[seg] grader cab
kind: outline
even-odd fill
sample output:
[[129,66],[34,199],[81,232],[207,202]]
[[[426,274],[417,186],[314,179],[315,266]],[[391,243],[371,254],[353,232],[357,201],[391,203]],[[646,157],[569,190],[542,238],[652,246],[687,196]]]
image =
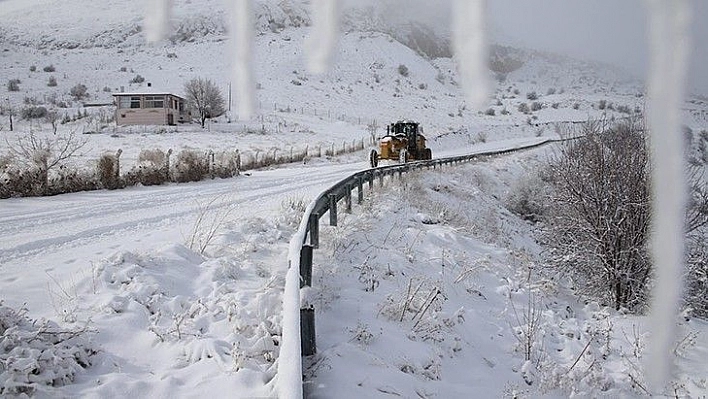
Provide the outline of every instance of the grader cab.
[[370,161],[371,167],[377,167],[380,160],[395,160],[404,163],[411,161],[432,159],[432,154],[431,149],[426,147],[425,138],[422,133],[422,129],[418,122],[406,121],[399,121],[388,125],[386,135],[379,140],[379,151],[375,150],[371,150],[370,155]]

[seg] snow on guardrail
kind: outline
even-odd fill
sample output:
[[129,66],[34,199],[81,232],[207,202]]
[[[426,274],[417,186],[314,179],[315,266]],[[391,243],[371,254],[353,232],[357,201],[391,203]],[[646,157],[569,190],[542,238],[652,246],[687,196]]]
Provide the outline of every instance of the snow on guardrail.
[[[346,198],[350,207],[351,191],[356,187],[359,191],[359,198],[362,199],[362,187],[366,180],[372,188],[374,179],[424,168],[428,168],[471,161],[480,156],[498,155],[541,146],[549,143],[567,140],[563,139],[533,138],[523,142],[516,141],[491,143],[487,146],[471,154],[451,156],[442,158],[381,167],[360,171],[342,180],[323,192],[309,204],[301,221],[298,229],[289,244],[288,263],[283,301],[283,321],[281,347],[279,359],[277,390],[280,398],[289,399],[301,399],[303,395],[302,364],[303,344],[301,313],[301,288],[303,284],[302,276],[304,272],[311,274],[311,256],[306,265],[301,265],[304,247],[318,247],[318,228],[314,226],[325,213],[330,211],[330,222],[336,225],[336,207],[331,213],[330,207],[335,207],[341,199]],[[314,323],[314,318],[309,318],[306,323]],[[314,324],[311,329],[305,331],[314,331]],[[310,341],[314,344],[314,335]],[[314,346],[309,349],[314,352]],[[309,271],[303,270],[310,267]]]

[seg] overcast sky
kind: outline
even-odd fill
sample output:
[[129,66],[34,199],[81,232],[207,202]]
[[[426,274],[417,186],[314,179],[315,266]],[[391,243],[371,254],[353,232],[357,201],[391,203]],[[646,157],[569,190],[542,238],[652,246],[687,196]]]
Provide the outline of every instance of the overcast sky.
[[[498,41],[548,50],[581,58],[597,60],[621,66],[641,77],[647,76],[649,47],[647,40],[647,9],[644,0],[488,0],[490,29],[495,32]],[[708,0],[693,0],[692,41],[692,51],[688,90],[708,95]]]
[[[641,77],[645,77],[648,69],[649,47],[647,40],[647,9],[644,0],[488,0],[490,27],[496,34],[498,40],[556,52],[576,57],[596,60],[621,66]],[[708,96],[708,0],[693,0],[692,37],[692,54],[687,90]]]
[[[550,51],[584,59],[600,61],[620,66],[639,77],[645,77],[648,69],[647,14],[646,0],[487,0],[489,28],[495,42]],[[692,28],[693,32],[692,55],[687,90],[708,96],[708,0],[692,0],[693,10]],[[416,19],[433,20],[445,27],[449,27],[451,0],[387,0],[396,4],[397,13],[415,15]],[[381,0],[344,0],[350,2],[364,3]],[[671,2],[675,0],[661,0]]]

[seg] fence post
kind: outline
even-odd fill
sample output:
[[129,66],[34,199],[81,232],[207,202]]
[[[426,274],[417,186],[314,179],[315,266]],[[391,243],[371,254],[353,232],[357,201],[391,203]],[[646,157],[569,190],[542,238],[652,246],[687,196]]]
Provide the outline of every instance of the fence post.
[[165,173],[166,181],[170,181],[170,161],[169,159],[173,151],[171,148],[167,151],[165,159]]
[[312,285],[312,275],[313,253],[313,246],[306,244],[302,246],[300,254],[300,288]]
[[337,226],[337,195],[335,194],[329,194],[329,208],[330,222],[330,226]]
[[316,354],[315,327],[315,315],[314,308],[310,307],[310,308],[300,308],[301,346],[301,352],[302,356],[311,356]]
[[351,212],[352,214],[352,198],[351,191],[353,190],[353,186],[351,184],[347,184],[346,186],[345,201],[345,212],[350,214]]
[[359,176],[357,180],[358,188],[358,199],[357,197],[358,204],[362,204],[363,202],[364,195],[363,194],[363,176]]
[[314,248],[319,248],[319,214],[313,212],[310,216],[309,221],[310,245]]
[[116,180],[118,180],[120,177],[120,157],[123,151],[121,150],[123,149],[118,149],[115,156],[116,161],[115,168],[115,172],[114,170]]
[[368,174],[368,180],[369,190],[373,190],[374,180],[374,175],[375,174],[372,173]]

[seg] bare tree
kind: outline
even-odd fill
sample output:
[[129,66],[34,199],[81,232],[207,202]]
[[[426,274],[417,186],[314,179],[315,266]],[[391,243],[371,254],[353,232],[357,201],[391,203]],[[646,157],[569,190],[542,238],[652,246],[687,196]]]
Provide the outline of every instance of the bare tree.
[[50,110],[45,116],[45,122],[49,123],[52,127],[53,133],[55,136],[57,133],[57,127],[59,120],[59,118],[58,114],[56,110]]
[[366,129],[370,135],[372,145],[376,144],[377,135],[378,131],[378,126],[379,128],[377,121],[374,119],[371,123],[367,124],[367,125]]
[[688,173],[690,185],[686,224],[687,236],[687,268],[684,278],[685,282],[684,305],[692,309],[693,313],[704,318],[708,317],[708,243],[705,238],[708,234],[708,181],[704,176],[706,165],[690,164]]
[[62,166],[82,148],[83,148],[88,141],[77,139],[76,135],[72,132],[67,136],[60,136],[52,139],[46,138],[42,139],[37,137],[32,133],[25,137],[18,138],[15,144],[7,142],[11,154],[22,164],[29,168],[33,169],[37,174],[37,180],[40,186],[39,190],[41,194],[46,193],[49,185],[49,172],[53,169]]
[[204,128],[206,119],[218,116],[225,113],[224,100],[220,91],[217,86],[208,79],[196,78],[189,81],[185,84],[185,95],[190,108],[199,115],[200,124]]
[[554,264],[580,281],[579,286],[585,287],[586,294],[600,297],[612,303],[616,309],[627,308],[636,310],[645,303],[651,274],[651,265],[646,249],[650,224],[650,179],[651,173],[643,126],[639,120],[631,120],[611,127],[604,122],[589,122],[583,126],[583,137],[562,147],[552,162],[552,173],[556,188],[553,201],[555,205],[549,225]]
[[[624,308],[640,312],[645,307],[652,276],[652,267],[647,248],[651,223],[651,167],[642,119],[634,118],[612,125],[604,121],[589,122],[582,127],[583,137],[562,146],[552,161],[551,170],[555,188],[552,201],[555,205],[548,220],[547,237],[552,249],[551,263],[563,272],[575,278],[583,293],[606,300],[617,309]],[[708,284],[704,283],[706,274],[704,237],[708,219],[708,191],[700,169],[693,165],[687,165],[688,180],[692,182],[684,229],[688,239],[687,257],[688,269],[686,274],[688,290],[685,302],[694,308],[701,306],[708,315],[708,302],[703,294],[708,293]]]

